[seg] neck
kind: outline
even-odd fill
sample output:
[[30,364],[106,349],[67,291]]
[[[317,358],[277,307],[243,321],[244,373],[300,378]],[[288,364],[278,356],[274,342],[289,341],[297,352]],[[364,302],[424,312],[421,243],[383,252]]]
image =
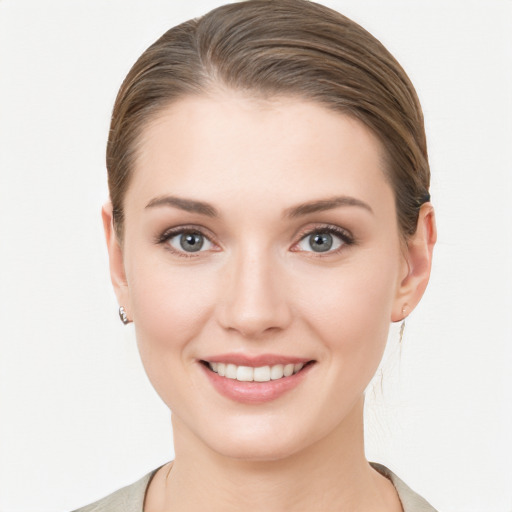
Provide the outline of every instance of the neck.
[[228,512],[246,509],[254,511],[339,510],[363,511],[376,510],[402,510],[398,508],[383,508],[383,504],[397,499],[392,485],[369,466],[364,454],[363,427],[363,399],[361,399],[341,425],[327,436],[297,453],[275,460],[243,460],[225,457],[208,448],[177,419],[173,417],[173,428],[176,456],[172,468],[159,472],[150,486],[146,499],[145,512],[156,510],[186,511],[191,512],[207,510]]

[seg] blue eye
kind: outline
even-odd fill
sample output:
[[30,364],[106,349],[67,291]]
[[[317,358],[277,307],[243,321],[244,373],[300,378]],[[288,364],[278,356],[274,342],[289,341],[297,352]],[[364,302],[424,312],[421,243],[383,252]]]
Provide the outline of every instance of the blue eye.
[[212,247],[212,243],[206,236],[199,232],[195,231],[183,231],[166,234],[164,241],[170,245],[175,252],[180,253],[194,253],[206,250],[210,250]]
[[[335,254],[345,246],[352,245],[354,240],[351,234],[345,230],[336,226],[324,226],[303,232],[299,242],[290,250],[321,254]],[[216,246],[210,239],[210,238],[198,230],[190,227],[185,228],[181,227],[168,230],[156,239],[156,242],[167,245],[172,252],[178,256],[187,257],[191,257],[198,253],[214,250]]]
[[329,227],[317,229],[306,234],[296,246],[302,251],[320,253],[335,252],[343,246],[353,244],[353,239],[349,234],[339,228]]

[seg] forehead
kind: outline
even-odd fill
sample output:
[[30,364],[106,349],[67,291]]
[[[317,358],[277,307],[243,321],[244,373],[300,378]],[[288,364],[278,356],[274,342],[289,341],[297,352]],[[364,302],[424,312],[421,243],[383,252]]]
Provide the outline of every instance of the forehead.
[[214,202],[217,197],[227,207],[229,198],[236,199],[242,191],[246,201],[263,201],[266,206],[304,201],[313,198],[341,194],[357,196],[367,201],[379,200],[379,196],[391,197],[392,193],[385,176],[383,150],[379,140],[360,122],[351,117],[334,112],[319,104],[291,97],[264,99],[250,97],[232,91],[208,96],[187,97],[167,107],[145,127],[139,142],[133,179],[127,194],[127,202],[143,202],[161,194],[183,195]]

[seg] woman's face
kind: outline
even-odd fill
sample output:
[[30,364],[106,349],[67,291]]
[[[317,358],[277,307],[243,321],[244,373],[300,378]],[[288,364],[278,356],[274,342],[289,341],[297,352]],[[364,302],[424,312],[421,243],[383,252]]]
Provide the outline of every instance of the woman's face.
[[390,321],[397,320],[407,298],[402,286],[410,270],[398,230],[393,192],[384,174],[381,144],[360,122],[311,103],[291,98],[260,100],[233,93],[186,98],[170,106],[144,130],[133,177],[125,199],[125,228],[122,258],[125,267],[117,269],[118,298],[134,321],[142,361],[154,387],[172,411],[174,426],[222,455],[272,460],[294,453],[340,430],[361,401],[366,387],[377,368],[385,346]]

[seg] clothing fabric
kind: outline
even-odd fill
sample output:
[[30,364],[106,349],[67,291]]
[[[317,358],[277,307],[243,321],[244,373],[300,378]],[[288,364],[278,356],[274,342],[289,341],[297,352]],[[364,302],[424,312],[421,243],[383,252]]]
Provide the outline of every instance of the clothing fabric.
[[[145,495],[150,482],[153,476],[158,470],[158,468],[134,483],[117,491],[110,495],[94,503],[74,511],[75,512],[143,512],[143,507]],[[383,465],[371,462],[371,466],[384,476],[388,478],[394,485],[401,501],[404,512],[437,512],[427,501],[413,491],[389,469]]]

